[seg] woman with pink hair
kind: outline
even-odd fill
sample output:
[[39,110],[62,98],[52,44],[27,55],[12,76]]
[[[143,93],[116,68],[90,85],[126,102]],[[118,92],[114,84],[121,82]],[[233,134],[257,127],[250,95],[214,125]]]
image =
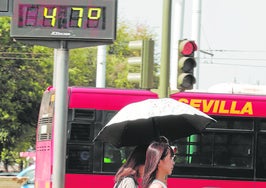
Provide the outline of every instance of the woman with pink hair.
[[167,181],[168,175],[170,175],[171,174],[174,167],[174,152],[173,150],[166,139],[165,139],[158,142],[152,142],[147,149],[146,154],[146,158],[144,170],[143,183],[143,188],[167,188]]
[[138,179],[143,177],[144,166],[145,160],[146,147],[138,146],[131,152],[131,153],[124,164],[122,165],[116,174],[115,179],[116,184],[115,182],[114,188],[137,188],[139,184]]

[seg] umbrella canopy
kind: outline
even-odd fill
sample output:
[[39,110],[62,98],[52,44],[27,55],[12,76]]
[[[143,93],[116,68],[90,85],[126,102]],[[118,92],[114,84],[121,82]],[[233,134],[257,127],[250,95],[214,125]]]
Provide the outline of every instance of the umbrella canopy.
[[215,121],[214,119],[204,113],[189,105],[170,98],[163,98],[161,99],[149,99],[139,102],[129,104],[123,108],[104,126],[95,138],[94,141],[101,140],[101,141],[110,143],[116,147],[128,146],[145,145],[149,144],[151,141],[159,139],[160,136],[165,136],[171,141],[180,138],[186,137],[193,134],[201,133],[205,128],[207,124]]

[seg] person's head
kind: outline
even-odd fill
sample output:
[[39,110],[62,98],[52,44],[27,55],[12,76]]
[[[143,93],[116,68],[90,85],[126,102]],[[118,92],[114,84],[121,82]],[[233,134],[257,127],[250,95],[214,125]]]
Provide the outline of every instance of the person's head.
[[145,160],[146,152],[146,147],[138,146],[130,153],[130,154],[126,161],[120,168],[116,174],[115,181],[117,182],[121,180],[122,178],[130,176],[133,177],[137,185],[137,179],[143,176]]
[[149,186],[156,177],[158,175],[166,177],[167,176],[171,174],[174,166],[174,162],[173,158],[174,156],[174,152],[167,140],[163,139],[165,140],[156,141],[151,143],[147,149],[146,154],[146,158],[144,171],[143,182],[143,186],[144,188]]

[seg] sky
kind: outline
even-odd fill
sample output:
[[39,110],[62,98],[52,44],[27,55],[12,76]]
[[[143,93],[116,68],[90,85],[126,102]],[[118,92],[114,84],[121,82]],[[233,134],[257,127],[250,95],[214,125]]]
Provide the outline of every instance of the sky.
[[[196,42],[201,50],[213,54],[199,53],[199,60],[197,68],[199,72],[199,78],[197,78],[197,85],[198,89],[206,90],[211,87],[220,83],[232,83],[258,85],[266,85],[266,43],[266,13],[265,9],[266,5],[266,0],[202,0],[200,31],[200,37]],[[160,49],[160,43],[162,19],[162,10],[163,0],[118,0],[118,19],[127,20],[129,24],[146,24],[158,37],[155,42]],[[193,9],[193,0],[185,0],[185,12],[183,30],[183,38],[192,39],[192,30],[193,28],[192,17],[195,12]],[[172,27],[179,25],[178,18],[172,16]],[[179,10],[174,7],[182,0],[172,0],[174,13]],[[173,41],[171,47],[173,49],[171,57],[176,47],[175,44],[177,44],[176,39],[172,37]],[[172,29],[177,33],[179,30]]]

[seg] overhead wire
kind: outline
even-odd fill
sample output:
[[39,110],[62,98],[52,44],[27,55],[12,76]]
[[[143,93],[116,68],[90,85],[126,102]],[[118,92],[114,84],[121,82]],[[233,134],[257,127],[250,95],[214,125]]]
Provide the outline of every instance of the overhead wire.
[[[39,58],[48,57],[50,56],[52,59],[53,55],[52,54],[52,57],[50,53],[39,53],[23,52],[6,52],[0,51],[0,59],[9,60],[37,60],[37,61],[42,59]],[[22,56],[27,56],[25,57],[20,57]]]

